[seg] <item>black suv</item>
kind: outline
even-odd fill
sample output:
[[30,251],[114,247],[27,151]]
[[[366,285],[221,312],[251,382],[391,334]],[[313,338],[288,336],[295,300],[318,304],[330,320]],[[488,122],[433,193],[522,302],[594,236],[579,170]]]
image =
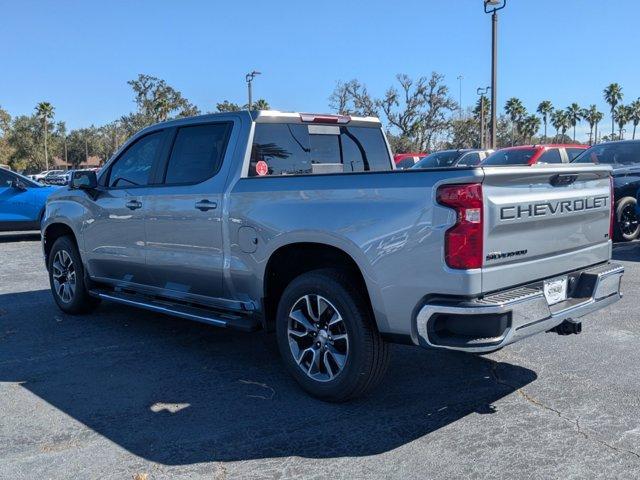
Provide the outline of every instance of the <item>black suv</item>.
[[615,219],[616,223],[615,236],[617,240],[629,241],[634,240],[640,235],[640,224],[636,213],[637,193],[640,186],[640,140],[625,140],[598,144],[591,147],[574,159],[575,163],[588,163],[607,164],[613,167],[615,209]]

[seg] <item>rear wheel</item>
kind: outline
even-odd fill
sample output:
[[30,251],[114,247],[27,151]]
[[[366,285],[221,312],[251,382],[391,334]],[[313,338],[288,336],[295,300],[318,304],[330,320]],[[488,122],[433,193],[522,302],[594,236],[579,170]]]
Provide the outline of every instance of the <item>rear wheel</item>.
[[388,360],[388,348],[378,332],[363,294],[356,287],[356,281],[347,273],[334,269],[323,269],[306,273],[293,280],[285,290],[279,302],[276,323],[277,338],[281,355],[288,370],[303,389],[312,395],[327,401],[344,401],[362,395],[379,383],[385,373]]
[[62,236],[55,241],[49,254],[48,261],[49,276],[52,293],[55,301],[59,308],[66,313],[73,314],[86,313],[92,310],[99,304],[99,300],[88,293],[84,280],[84,270],[78,250],[74,241],[69,236]]
[[632,197],[624,197],[618,201],[616,207],[616,222],[617,226],[616,233],[617,240],[630,241],[637,239],[640,234],[640,223],[636,211],[637,200]]

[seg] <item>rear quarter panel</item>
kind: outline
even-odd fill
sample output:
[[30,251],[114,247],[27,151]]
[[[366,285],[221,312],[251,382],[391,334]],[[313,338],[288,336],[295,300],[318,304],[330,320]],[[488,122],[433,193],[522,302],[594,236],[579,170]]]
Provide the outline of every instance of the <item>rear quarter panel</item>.
[[[263,295],[264,273],[270,255],[284,245],[302,242],[323,243],[343,250],[357,263],[365,279],[379,328],[382,332],[410,334],[413,314],[418,302],[427,294],[456,294],[477,291],[481,288],[479,271],[453,271],[445,267],[443,257],[443,232],[456,221],[454,211],[435,205],[435,187],[441,183],[481,181],[482,170],[448,169],[436,171],[405,171],[360,174],[246,178],[238,180],[229,193],[229,218],[231,288],[236,298],[260,299]],[[259,239],[255,253],[245,253],[239,244],[239,229],[247,226],[254,228]]]

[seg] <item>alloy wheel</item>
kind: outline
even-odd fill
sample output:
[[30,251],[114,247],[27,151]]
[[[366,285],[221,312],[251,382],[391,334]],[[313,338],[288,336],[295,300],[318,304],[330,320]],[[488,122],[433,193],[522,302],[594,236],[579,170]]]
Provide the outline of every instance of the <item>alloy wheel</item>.
[[76,287],[76,273],[72,258],[68,252],[64,250],[60,250],[56,252],[52,265],[52,273],[54,289],[60,300],[64,303],[70,303],[74,298]]
[[287,334],[289,346],[294,359],[300,369],[309,377],[316,381],[325,382],[333,380],[344,370],[349,354],[349,339],[344,320],[337,308],[328,300],[321,295],[309,294],[298,299],[290,311],[287,328]]
[[629,204],[624,207],[621,215],[620,222],[620,226],[622,233],[626,236],[633,236],[637,231],[639,227],[639,221],[635,211],[635,204]]

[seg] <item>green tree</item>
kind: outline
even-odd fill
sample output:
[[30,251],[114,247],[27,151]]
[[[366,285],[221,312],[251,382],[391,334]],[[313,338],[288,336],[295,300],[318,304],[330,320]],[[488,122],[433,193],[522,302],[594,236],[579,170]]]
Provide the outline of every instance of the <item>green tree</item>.
[[555,142],[559,141],[560,132],[562,132],[562,138],[564,138],[566,131],[569,127],[569,120],[566,112],[562,110],[557,110],[552,113],[551,118],[551,122],[554,128],[556,129]]
[[10,132],[12,120],[11,115],[5,110],[0,107],[0,164],[9,164],[12,152],[12,149],[9,143],[8,139]]
[[444,83],[444,76],[434,72],[428,77],[421,77],[415,80],[404,74],[399,74],[395,77],[400,86],[400,90],[394,86],[389,88],[382,99],[375,101],[375,105],[382,110],[389,126],[398,131],[400,135],[411,140],[414,151],[427,151],[431,149],[436,135],[443,132],[451,126],[448,115],[457,108],[457,103],[450,97],[448,88]]
[[48,171],[49,167],[48,148],[47,142],[48,140],[48,131],[49,121],[53,119],[54,115],[54,107],[48,102],[39,102],[35,108],[36,114],[42,123],[44,150],[45,167]]
[[224,101],[220,103],[217,103],[216,108],[217,112],[232,112],[241,111],[241,107],[237,104],[224,99]]
[[588,109],[583,109],[581,115],[584,120],[586,120],[589,125],[590,129],[589,136],[589,144],[592,145],[593,143],[593,137],[594,129],[595,127],[596,139],[597,141],[597,124],[603,119],[603,113],[599,112],[595,104],[591,104]]
[[629,119],[633,124],[633,132],[632,139],[636,140],[635,139],[637,126],[640,122],[640,98],[631,103],[629,106]]
[[605,101],[609,104],[611,113],[611,122],[612,127],[611,132],[613,136],[615,132],[615,112],[616,107],[623,97],[622,87],[617,83],[612,83],[604,89],[603,93]]
[[538,131],[540,127],[541,123],[540,119],[535,115],[528,115],[523,119],[522,124],[522,133],[528,143],[533,143],[533,137]]
[[509,118],[511,122],[511,146],[515,145],[515,133],[523,119],[526,115],[526,110],[524,106],[521,101],[517,97],[513,97],[508,99],[505,105],[505,111]]
[[338,82],[329,98],[329,107],[337,113],[343,115],[366,116],[379,116],[379,109],[376,101],[369,93],[366,86],[355,79],[345,82]]
[[566,112],[569,125],[573,128],[573,141],[576,142],[576,124],[580,121],[582,112],[581,108],[578,104],[574,102],[568,108],[567,106]]
[[552,103],[548,100],[544,100],[539,104],[537,108],[537,112],[541,115],[544,127],[544,133],[543,142],[546,142],[547,136],[547,128],[549,117],[554,110]]
[[630,110],[626,105],[619,104],[614,111],[614,115],[615,121],[618,126],[618,133],[619,131],[618,137],[620,140],[624,139],[624,126],[628,123],[630,115]]
[[165,121],[171,117],[187,117],[200,114],[199,109],[192,104],[178,91],[169,85],[163,80],[149,75],[139,74],[137,79],[126,82],[132,87],[135,95],[135,101],[138,107],[138,112],[148,119],[153,123]]

